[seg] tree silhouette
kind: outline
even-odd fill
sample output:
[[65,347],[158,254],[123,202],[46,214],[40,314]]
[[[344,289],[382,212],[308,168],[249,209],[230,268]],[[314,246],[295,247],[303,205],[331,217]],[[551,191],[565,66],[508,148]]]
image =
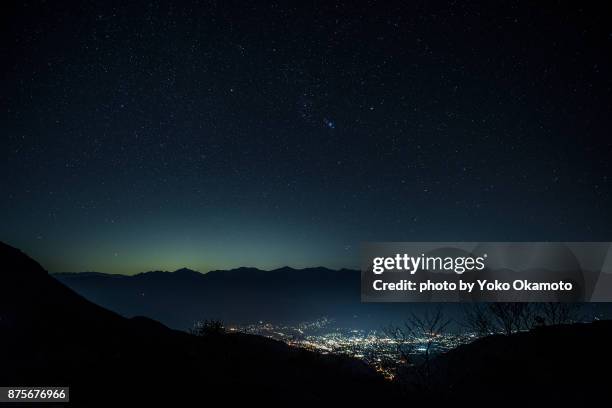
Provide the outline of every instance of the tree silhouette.
[[434,346],[445,333],[452,320],[445,317],[441,309],[437,307],[434,312],[428,311],[421,315],[411,314],[403,326],[393,326],[386,331],[389,336],[395,340],[396,347],[401,360],[401,365],[398,369],[398,380],[410,382],[412,386],[423,389],[431,389],[432,381],[434,377],[432,361]]
[[564,303],[558,302],[534,303],[500,302],[494,303],[476,303],[465,306],[463,310],[463,324],[466,329],[479,336],[501,333],[508,335],[518,332],[529,330],[536,326],[564,324],[574,322],[578,317],[578,312],[581,307],[579,303]]
[[211,320],[206,320],[197,323],[191,331],[192,334],[203,337],[218,336],[225,334],[225,328],[223,322],[220,320],[209,319]]

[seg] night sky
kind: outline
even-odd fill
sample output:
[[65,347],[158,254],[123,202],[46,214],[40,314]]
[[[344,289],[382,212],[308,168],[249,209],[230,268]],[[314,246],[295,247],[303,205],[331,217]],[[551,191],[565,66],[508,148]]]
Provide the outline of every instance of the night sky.
[[612,241],[612,33],[608,13],[576,2],[571,9],[553,2],[484,2],[302,2],[160,2],[31,2],[15,6],[2,16],[0,239],[29,253],[51,271],[95,271],[129,273],[186,266],[203,271],[241,266],[268,268],[283,266],[358,267],[359,243],[365,241],[541,241]]

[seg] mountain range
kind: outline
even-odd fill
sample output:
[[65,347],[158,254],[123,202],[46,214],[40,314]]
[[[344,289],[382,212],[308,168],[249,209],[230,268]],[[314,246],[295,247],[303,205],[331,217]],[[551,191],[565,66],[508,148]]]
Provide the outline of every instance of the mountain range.
[[[257,336],[238,334],[199,337],[171,329],[153,320],[141,317],[125,318],[85,299],[52,277],[36,262],[17,249],[0,242],[0,384],[4,386],[70,386],[71,405],[76,406],[150,405],[164,403],[180,406],[206,405],[221,401],[250,403],[257,401],[273,404],[286,404],[296,400],[307,404],[377,402],[393,394],[393,388],[366,365],[358,360],[336,356],[327,356],[290,347],[282,343]],[[178,275],[193,276],[185,270]]]
[[[584,406],[588,401],[607,399],[608,371],[612,365],[612,321],[547,326],[509,335],[494,335],[481,338],[434,357],[423,373],[406,366],[410,373],[400,382],[387,382],[364,363],[352,358],[314,353],[265,338],[240,333],[198,336],[171,329],[156,321],[142,317],[125,318],[87,300],[49,275],[39,264],[17,249],[0,243],[0,384],[16,386],[71,386],[70,406],[155,405],[190,406],[218,403],[238,404],[255,403],[270,405],[345,405],[368,406],[407,403],[435,406],[452,403],[461,405],[532,404]],[[188,279],[203,279],[199,275],[183,270],[176,275]],[[166,280],[176,274],[152,273],[146,278]],[[134,279],[88,274],[90,278],[117,279]],[[238,271],[230,275],[241,276]]]
[[[379,329],[395,322],[402,322],[410,312],[421,310],[425,305],[401,303],[362,303],[360,297],[360,271],[347,269],[333,270],[321,267],[301,269],[285,268],[268,271],[252,268],[213,271],[204,274],[185,268],[173,272],[153,271],[129,276],[90,272],[53,274],[59,281],[95,303],[128,317],[137,316],[148,316],[176,329],[188,329],[197,321],[208,319],[218,319],[227,323],[242,324],[257,322],[293,323],[313,320],[323,317],[334,319],[336,325],[354,328],[370,328]],[[448,307],[451,312],[457,307]]]

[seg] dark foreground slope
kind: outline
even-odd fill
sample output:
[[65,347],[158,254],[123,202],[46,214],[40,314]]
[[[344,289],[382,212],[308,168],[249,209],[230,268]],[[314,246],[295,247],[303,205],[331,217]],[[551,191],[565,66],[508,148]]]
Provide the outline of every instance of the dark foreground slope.
[[508,336],[501,335],[489,336],[459,347],[440,356],[432,365],[433,377],[429,387],[438,400],[462,400],[474,403],[490,403],[542,401],[550,404],[555,401],[565,406],[571,402],[580,405],[586,401],[601,398],[609,399],[609,380],[612,367],[612,321],[597,321],[588,323],[542,327]]
[[259,401],[283,403],[358,402],[379,402],[385,399],[391,387],[364,365],[354,360],[323,356],[290,348],[284,344],[256,336],[230,335],[202,338],[171,330],[156,322],[145,318],[127,319],[87,301],[48,275],[40,265],[16,249],[0,243],[0,384],[5,385],[70,385],[72,400],[83,405],[105,405],[123,402],[199,401],[206,406],[217,398],[229,401]]

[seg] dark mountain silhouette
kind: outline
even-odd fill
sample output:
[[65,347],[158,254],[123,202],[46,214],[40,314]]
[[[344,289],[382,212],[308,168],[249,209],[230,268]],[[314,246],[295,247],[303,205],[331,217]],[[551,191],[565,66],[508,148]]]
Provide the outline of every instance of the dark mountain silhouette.
[[[250,323],[259,321],[292,323],[317,319],[323,316],[335,319],[336,324],[354,328],[382,328],[393,322],[402,322],[409,313],[423,309],[427,305],[403,303],[360,303],[360,271],[346,269],[334,270],[321,267],[301,269],[285,267],[270,271],[248,268],[214,271],[204,274],[186,269],[170,272],[153,271],[130,276],[95,273],[62,273],[52,275],[66,285],[95,303],[128,317],[141,315],[156,319],[171,327],[184,330],[192,327],[194,321],[210,318],[220,319],[228,323]],[[451,314],[459,309],[448,304],[447,309]]]
[[508,336],[496,335],[482,338],[443,354],[432,363],[433,380],[430,386],[431,394],[442,400],[467,400],[476,403],[499,401],[506,404],[512,401],[526,403],[538,400],[549,406],[556,401],[563,407],[575,402],[577,406],[584,406],[585,402],[599,398],[603,401],[609,397],[609,377],[612,364],[612,320],[542,327]]
[[[53,274],[55,278],[88,299],[126,317],[145,316],[159,321],[173,328],[184,330],[191,328],[195,321],[207,319],[220,319],[228,323],[249,323],[261,321],[280,323],[292,323],[313,320],[324,316],[334,319],[336,325],[354,328],[379,329],[387,327],[391,324],[402,324],[411,313],[418,313],[432,307],[426,303],[362,303],[360,296],[360,271],[347,269],[333,270],[321,267],[300,269],[286,267],[268,271],[244,267],[230,270],[218,270],[204,274],[185,268],[173,272],[155,271],[142,273],[132,276],[107,274],[93,272]],[[584,305],[585,312],[605,316],[612,316],[612,305],[603,303]],[[462,317],[462,308],[457,304],[441,304],[446,316],[459,321]]]
[[[127,403],[173,402],[177,404],[198,401],[203,405],[211,404],[217,398],[221,401],[288,403],[370,402],[375,403],[387,398],[392,388],[363,363],[352,359],[321,355],[288,347],[284,344],[261,337],[239,334],[199,337],[172,330],[152,320],[140,317],[127,319],[88,301],[50,276],[40,265],[16,249],[0,242],[0,362],[0,385],[71,385],[71,399],[79,405],[120,405]],[[188,271],[179,271],[180,275],[190,280],[192,273]],[[153,274],[161,279],[166,274]]]
[[[199,337],[172,330],[155,321],[140,317],[127,319],[89,302],[51,277],[34,261],[12,247],[0,243],[0,362],[0,384],[23,385],[70,385],[73,405],[102,405],[170,403],[174,405],[205,405],[217,402],[265,403],[269,405],[305,404],[377,406],[397,403],[402,397],[416,405],[426,403],[430,405],[453,404],[490,405],[538,402],[563,405],[582,403],[597,397],[607,397],[607,380],[612,361],[612,321],[536,328],[531,331],[507,336],[497,335],[483,338],[436,357],[431,364],[431,377],[401,394],[394,385],[383,381],[366,366],[353,359],[321,355],[293,348],[262,337],[239,334]],[[188,279],[201,279],[189,270],[178,273]],[[148,277],[163,280],[174,274],[154,273]],[[104,276],[105,280],[126,278]]]

